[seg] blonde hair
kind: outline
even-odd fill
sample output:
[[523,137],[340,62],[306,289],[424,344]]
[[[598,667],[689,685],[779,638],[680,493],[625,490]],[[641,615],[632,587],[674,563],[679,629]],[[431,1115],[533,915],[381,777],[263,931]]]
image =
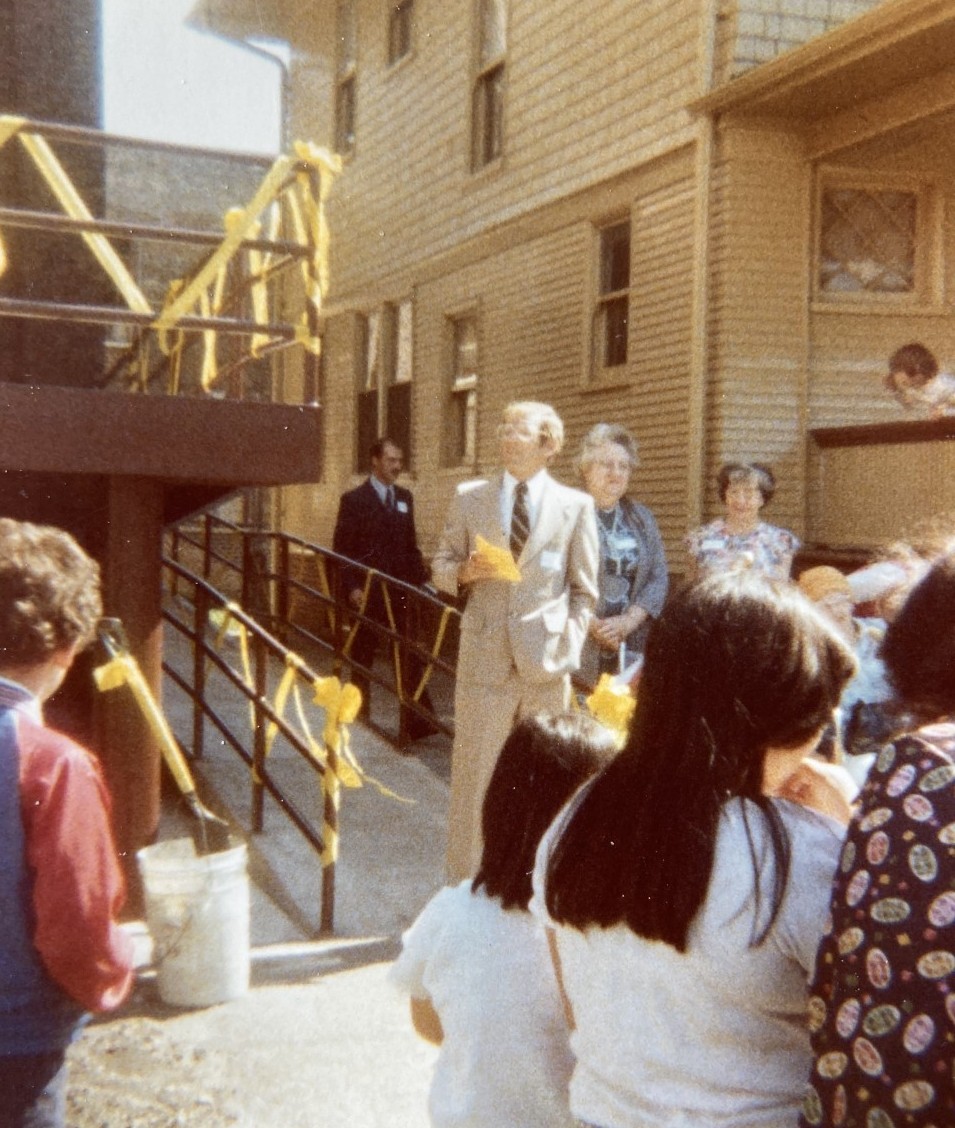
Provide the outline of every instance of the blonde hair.
[[536,431],[540,440],[545,441],[550,445],[553,454],[559,453],[564,443],[564,428],[562,420],[552,406],[538,401],[515,401],[505,407],[502,417],[505,421],[513,421],[513,416],[518,416],[525,421],[530,429]]

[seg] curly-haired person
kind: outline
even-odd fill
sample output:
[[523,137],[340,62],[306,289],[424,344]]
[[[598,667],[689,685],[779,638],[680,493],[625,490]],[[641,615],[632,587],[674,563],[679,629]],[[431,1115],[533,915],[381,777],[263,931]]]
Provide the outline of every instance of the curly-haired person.
[[4,906],[0,919],[0,1128],[62,1128],[65,1123],[66,1049],[81,1028],[86,1012],[110,1010],[124,1001],[132,982],[132,943],[116,922],[126,891],[110,828],[110,800],[96,760],[78,744],[43,725],[42,705],[61,685],[77,653],[91,641],[101,610],[99,568],[65,531],[0,517],[0,902]]

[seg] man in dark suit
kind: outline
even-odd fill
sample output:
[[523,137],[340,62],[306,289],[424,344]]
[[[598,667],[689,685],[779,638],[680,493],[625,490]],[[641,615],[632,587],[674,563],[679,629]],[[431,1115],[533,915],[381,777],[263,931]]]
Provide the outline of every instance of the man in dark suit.
[[[391,439],[381,438],[370,448],[371,474],[365,482],[341,496],[333,539],[333,549],[339,555],[382,574],[412,585],[425,584],[430,575],[417,543],[412,493],[396,483],[403,466],[402,450]],[[367,676],[359,667],[372,667],[380,636],[372,628],[366,627],[356,631],[350,653],[353,660],[352,678],[367,700],[370,684]],[[360,612],[365,595],[366,575],[364,568],[349,568],[343,568],[342,582],[350,607]],[[404,709],[401,718],[401,732],[412,740],[420,739],[438,730],[429,720],[409,709]],[[389,621],[379,581],[372,581],[364,614],[388,628]],[[422,662],[406,650],[402,668],[403,688],[407,695],[413,694],[421,678]],[[391,605],[398,633],[404,636],[410,619],[406,593],[391,589]],[[425,689],[418,700],[430,713],[434,709]]]

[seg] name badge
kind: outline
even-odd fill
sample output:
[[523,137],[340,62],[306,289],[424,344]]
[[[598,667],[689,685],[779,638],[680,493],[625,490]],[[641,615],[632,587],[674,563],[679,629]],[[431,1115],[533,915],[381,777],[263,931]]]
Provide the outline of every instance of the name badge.
[[408,504],[402,500],[398,500],[396,503],[396,510],[400,513],[408,513]]
[[540,561],[542,569],[546,571],[560,571],[563,562],[561,553],[553,550],[546,550],[541,553]]

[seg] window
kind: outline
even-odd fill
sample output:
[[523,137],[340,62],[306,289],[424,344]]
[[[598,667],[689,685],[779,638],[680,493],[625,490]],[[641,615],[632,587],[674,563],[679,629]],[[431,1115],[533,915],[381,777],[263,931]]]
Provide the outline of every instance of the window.
[[388,63],[392,66],[411,52],[414,1],[410,0],[401,0],[393,4],[390,12],[389,26]]
[[380,434],[379,420],[380,380],[379,355],[379,338],[380,314],[376,311],[359,319],[359,339],[357,353],[356,375],[358,384],[357,395],[357,443],[355,468],[359,473],[365,469],[369,450]]
[[363,471],[368,450],[377,438],[387,435],[403,450],[407,464],[411,463],[411,398],[413,369],[412,302],[408,299],[396,304],[389,304],[360,318],[356,368],[357,382],[357,435],[356,470]]
[[506,0],[478,0],[478,43],[476,72],[472,95],[472,170],[477,171],[498,159],[503,153],[503,113],[506,43]]
[[450,393],[447,423],[445,430],[446,442],[443,461],[446,466],[473,466],[476,462],[478,374],[478,320],[474,311],[457,317],[449,317],[450,353]]
[[592,333],[592,375],[597,376],[604,370],[618,368],[626,364],[628,356],[628,334],[630,311],[630,222],[629,220],[601,229],[598,234],[597,290]]
[[900,178],[897,182],[861,183],[848,177],[838,179],[832,176],[822,183],[819,194],[816,272],[814,289],[817,296],[831,300],[875,297],[880,300],[924,299],[929,275],[928,262],[936,252],[937,237],[931,218],[931,194],[925,186]]
[[336,67],[335,102],[335,149],[340,154],[348,154],[354,149],[355,141],[357,46],[357,26],[355,0],[339,0],[337,12],[338,53]]
[[407,465],[412,463],[411,436],[411,402],[413,355],[412,324],[412,305],[409,299],[394,306],[385,306],[386,337],[383,343],[385,351],[386,407],[383,429],[404,452]]

